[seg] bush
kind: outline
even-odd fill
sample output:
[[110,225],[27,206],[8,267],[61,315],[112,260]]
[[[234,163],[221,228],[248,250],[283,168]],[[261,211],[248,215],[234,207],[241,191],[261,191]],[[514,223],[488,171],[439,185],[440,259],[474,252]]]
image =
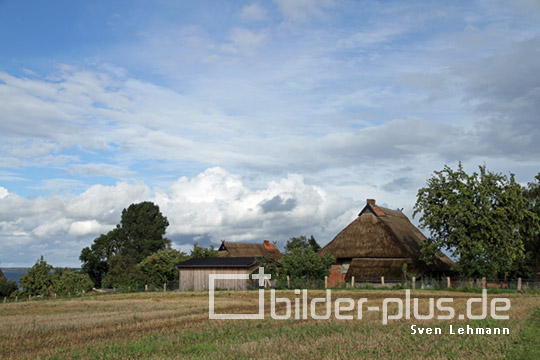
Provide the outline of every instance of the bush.
[[143,286],[147,285],[155,287],[161,287],[164,283],[171,284],[176,287],[178,286],[178,271],[175,265],[183,261],[187,260],[188,256],[184,253],[176,250],[159,250],[159,251],[145,258],[141,263],[137,265],[138,272]]
[[3,297],[7,297],[9,296],[17,290],[18,290],[18,287],[15,281],[9,280],[7,278],[3,277],[1,278],[0,279],[0,296]]
[[66,270],[55,280],[53,288],[55,292],[59,295],[69,295],[67,294],[77,295],[92,290],[93,283],[88,274],[84,274],[78,273],[72,270]]

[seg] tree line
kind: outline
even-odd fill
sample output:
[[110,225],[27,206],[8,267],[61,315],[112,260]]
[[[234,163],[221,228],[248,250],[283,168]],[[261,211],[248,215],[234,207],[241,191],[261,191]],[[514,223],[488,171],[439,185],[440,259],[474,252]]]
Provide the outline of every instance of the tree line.
[[[419,189],[413,216],[419,215],[420,227],[429,231],[430,236],[420,244],[422,261],[429,265],[439,260],[444,250],[457,262],[456,271],[463,277],[472,278],[489,277],[493,278],[532,277],[540,266],[540,173],[525,188],[516,182],[513,173],[508,176],[487,170],[485,166],[480,166],[479,171],[468,175],[460,162],[456,170],[446,166],[440,171],[435,171],[425,187]],[[171,241],[164,236],[169,223],[158,207],[150,201],[131,205],[122,211],[120,222],[114,229],[97,237],[90,247],[83,248],[79,257],[82,263],[81,271],[53,268],[42,258],[20,279],[21,291],[14,282],[0,278],[0,296],[15,295],[78,294],[93,288],[140,288],[146,285],[159,288],[164,284],[178,285],[178,274],[175,265],[190,258],[215,257],[218,253],[213,246],[206,248],[195,243],[189,255],[171,248]],[[269,259],[262,259],[261,263],[273,274],[273,278],[283,280],[288,277],[304,282],[323,278],[329,274],[329,267],[337,260],[331,255],[319,256],[320,246],[312,235],[309,239],[303,235],[288,239],[279,267]]]

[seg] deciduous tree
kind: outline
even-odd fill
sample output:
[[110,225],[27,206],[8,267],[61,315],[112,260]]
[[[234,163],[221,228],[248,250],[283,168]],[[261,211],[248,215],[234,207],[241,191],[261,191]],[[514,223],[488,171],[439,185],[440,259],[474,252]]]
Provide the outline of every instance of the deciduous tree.
[[480,166],[479,171],[470,175],[466,173],[460,163],[456,171],[447,166],[441,171],[436,171],[428,181],[426,187],[419,189],[414,215],[420,214],[420,227],[430,231],[431,237],[421,245],[424,259],[428,264],[438,257],[440,250],[448,250],[457,261],[460,274],[467,277],[508,277],[523,267],[525,260],[525,242],[538,231],[539,225],[538,217],[530,210],[521,186],[515,182],[514,175],[507,176],[488,171],[485,166]]
[[53,277],[52,273],[53,267],[46,262],[42,255],[41,258],[30,268],[28,272],[21,277],[20,281],[20,285],[22,286],[24,294],[33,296],[37,295],[41,295],[45,296],[49,295],[53,284]]

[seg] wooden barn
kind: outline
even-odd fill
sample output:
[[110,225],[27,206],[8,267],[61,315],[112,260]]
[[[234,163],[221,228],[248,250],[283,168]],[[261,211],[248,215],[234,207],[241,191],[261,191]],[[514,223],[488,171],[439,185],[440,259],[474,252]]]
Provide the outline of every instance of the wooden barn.
[[383,277],[387,280],[404,280],[403,264],[407,264],[407,272],[420,276],[424,274],[440,275],[449,274],[454,262],[446,256],[441,257],[439,263],[429,267],[420,261],[420,248],[419,244],[425,237],[409,220],[400,210],[393,210],[377,206],[374,199],[368,199],[366,205],[355,220],[344,229],[329,243],[321,250],[321,254],[329,253],[335,256],[337,260],[337,266],[333,266],[331,276],[340,271],[342,281],[349,281],[353,275],[356,281],[379,281]]
[[274,260],[278,260],[281,256],[281,253],[275,244],[270,243],[268,240],[264,240],[263,243],[252,243],[234,242],[222,241],[222,243],[218,250],[220,257],[267,257]]
[[[179,291],[205,291],[209,289],[209,274],[250,274],[257,268],[259,258],[255,257],[216,257],[212,258],[193,258],[176,265],[179,270]],[[238,290],[246,290],[250,288],[250,280],[236,279],[231,280],[215,280],[215,289]]]

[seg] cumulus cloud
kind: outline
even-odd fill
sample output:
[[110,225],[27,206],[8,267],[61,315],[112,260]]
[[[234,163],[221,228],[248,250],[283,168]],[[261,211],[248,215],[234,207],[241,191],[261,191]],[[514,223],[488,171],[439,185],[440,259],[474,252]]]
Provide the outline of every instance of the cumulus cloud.
[[[0,187],[0,234],[4,240],[0,244],[0,254],[24,252],[24,256],[15,256],[8,260],[28,266],[28,259],[37,258],[41,253],[54,264],[76,265],[80,250],[100,234],[113,229],[120,219],[121,210],[130,204],[147,200],[155,202],[170,222],[167,234],[178,248],[190,247],[195,242],[218,245],[220,239],[235,241],[259,241],[270,238],[282,246],[288,238],[302,234],[313,235],[323,243],[329,241],[341,227],[354,218],[354,213],[358,211],[357,204],[351,199],[327,192],[320,187],[306,184],[302,176],[291,174],[278,180],[267,183],[265,187],[255,189],[247,186],[242,176],[230,172],[215,166],[191,178],[181,177],[165,189],[156,188],[152,190],[143,184],[118,183],[114,186],[94,185],[80,195],[48,196],[31,199],[8,193],[6,189]],[[65,252],[58,252],[57,239],[60,239]]]
[[289,211],[293,210],[296,205],[296,199],[292,198],[286,199],[281,198],[281,196],[277,195],[271,199],[263,201],[260,205],[261,208],[264,213],[284,211]]

